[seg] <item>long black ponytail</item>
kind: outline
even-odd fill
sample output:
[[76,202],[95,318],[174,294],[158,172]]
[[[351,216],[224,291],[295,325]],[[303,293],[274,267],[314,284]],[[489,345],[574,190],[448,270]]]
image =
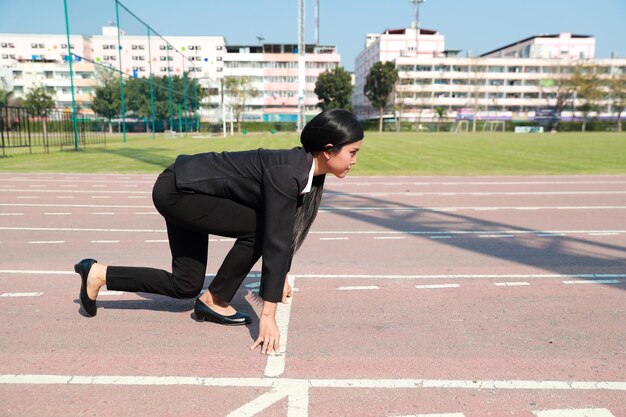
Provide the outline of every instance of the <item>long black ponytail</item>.
[[[314,117],[303,129],[300,140],[305,150],[310,153],[315,154],[322,151],[337,152],[346,145],[363,139],[364,135],[362,127],[354,114],[346,110],[340,109],[331,109],[323,112]],[[325,179],[325,174],[313,177],[312,190],[302,196],[297,209],[292,244],[292,256],[299,249],[307,235],[320,207]]]

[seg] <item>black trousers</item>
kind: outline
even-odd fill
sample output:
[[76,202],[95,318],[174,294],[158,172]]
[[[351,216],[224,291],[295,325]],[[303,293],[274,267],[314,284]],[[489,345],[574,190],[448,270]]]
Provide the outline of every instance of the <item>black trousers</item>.
[[111,290],[154,293],[177,298],[193,298],[201,292],[205,280],[208,252],[208,238],[210,234],[236,238],[236,242],[225,258],[214,279],[209,286],[209,290],[225,302],[230,302],[251,269],[261,256],[262,248],[255,237],[260,234],[261,214],[251,208],[228,199],[199,194],[182,192],[176,188],[174,172],[168,168],[158,178],[153,189],[153,201],[157,210],[165,218],[172,257],[172,273],[154,268],[119,266],[109,266],[107,270],[107,288]]

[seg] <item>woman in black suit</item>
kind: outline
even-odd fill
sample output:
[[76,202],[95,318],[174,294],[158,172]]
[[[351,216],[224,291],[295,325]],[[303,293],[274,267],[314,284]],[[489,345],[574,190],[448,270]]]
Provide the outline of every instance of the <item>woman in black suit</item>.
[[324,179],[327,172],[343,179],[354,164],[364,135],[356,116],[345,110],[335,109],[320,113],[307,124],[301,134],[302,147],[285,150],[260,150],[182,155],[158,177],[153,189],[153,200],[156,208],[165,219],[172,258],[172,273],[152,268],[103,265],[92,259],[84,259],[75,265],[75,270],[81,277],[80,302],[86,316],[96,316],[96,299],[99,289],[105,284],[109,290],[155,293],[178,298],[194,298],[200,293],[205,279],[208,251],[208,238],[210,234],[236,238],[235,242],[205,293],[196,300],[194,310],[197,319],[229,325],[249,324],[251,319],[228,304],[255,263],[262,257],[262,274],[259,295],[264,301],[260,321],[259,335],[251,349],[261,345],[261,353],[268,354],[279,349],[280,336],[275,319],[277,301],[285,302],[291,291],[286,279],[294,253],[301,245],[317,213],[321,199]]

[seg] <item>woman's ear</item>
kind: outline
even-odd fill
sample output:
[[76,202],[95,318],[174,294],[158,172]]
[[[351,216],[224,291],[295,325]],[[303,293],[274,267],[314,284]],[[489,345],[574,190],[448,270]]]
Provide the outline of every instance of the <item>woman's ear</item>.
[[327,144],[326,144],[323,151],[326,158],[327,159],[329,159],[331,155],[330,148],[331,150],[334,146],[333,144],[329,143]]

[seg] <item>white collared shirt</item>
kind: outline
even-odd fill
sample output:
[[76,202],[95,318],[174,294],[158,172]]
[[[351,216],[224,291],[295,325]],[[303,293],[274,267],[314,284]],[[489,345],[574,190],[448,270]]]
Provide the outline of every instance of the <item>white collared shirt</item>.
[[301,195],[307,193],[311,191],[313,178],[314,176],[315,164],[315,160],[313,160],[309,174],[308,181],[306,186],[301,193]]

